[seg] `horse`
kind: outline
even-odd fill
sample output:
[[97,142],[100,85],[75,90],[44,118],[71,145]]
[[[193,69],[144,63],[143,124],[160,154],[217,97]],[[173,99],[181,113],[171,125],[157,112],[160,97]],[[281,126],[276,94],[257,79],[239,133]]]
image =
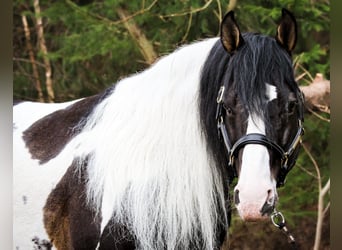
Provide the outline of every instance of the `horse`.
[[[279,199],[276,189],[284,184],[287,173],[292,169],[298,156],[303,129],[303,97],[295,80],[291,56],[297,40],[297,21],[290,11],[283,9],[274,37],[257,33],[241,32],[232,10],[222,18],[220,36],[206,39],[182,46],[170,54],[161,58],[147,69],[124,78],[99,94],[64,103],[47,104],[30,102],[21,102],[13,106],[14,185],[13,196],[14,203],[13,246],[19,249],[219,249],[225,240],[234,204],[240,217],[246,221],[256,221],[268,219]],[[236,177],[237,181],[230,198],[229,188]]]

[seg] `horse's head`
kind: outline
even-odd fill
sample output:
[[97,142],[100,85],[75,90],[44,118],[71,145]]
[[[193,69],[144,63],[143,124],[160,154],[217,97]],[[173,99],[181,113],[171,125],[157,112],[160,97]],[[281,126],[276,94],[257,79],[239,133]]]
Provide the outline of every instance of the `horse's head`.
[[256,220],[264,218],[272,212],[278,198],[277,187],[282,186],[286,175],[293,166],[297,157],[301,136],[303,132],[302,122],[303,118],[303,102],[301,93],[294,78],[291,56],[291,51],[295,48],[297,28],[295,19],[289,11],[283,9],[281,21],[276,31],[276,37],[272,38],[264,35],[247,33],[242,35],[231,11],[223,19],[221,30],[221,42],[230,58],[222,80],[222,86],[218,94],[217,107],[217,120],[220,133],[228,152],[229,170],[239,179],[234,189],[234,202],[241,217],[245,220]]

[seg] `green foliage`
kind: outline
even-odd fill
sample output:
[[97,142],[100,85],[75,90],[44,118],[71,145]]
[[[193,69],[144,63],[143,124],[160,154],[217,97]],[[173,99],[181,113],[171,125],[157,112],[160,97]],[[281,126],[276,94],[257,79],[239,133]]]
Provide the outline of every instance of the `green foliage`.
[[[136,43],[129,34],[123,24],[117,12],[118,7],[128,12],[153,46],[158,55],[163,55],[169,53],[182,44],[196,40],[219,35],[219,23],[229,4],[229,0],[215,1],[211,0],[181,1],[150,0],[142,1],[109,0],[101,1],[87,1],[83,4],[79,1],[74,2],[69,0],[61,1],[44,0],[40,2],[45,24],[45,34],[50,58],[54,67],[53,76],[57,98],[60,102],[70,94],[70,89],[77,91],[71,95],[75,97],[84,95],[83,86],[100,83],[100,87],[89,88],[89,94],[100,89],[109,85],[124,76],[146,68],[143,57]],[[294,56],[299,58],[298,62],[313,75],[318,72],[328,77],[330,69],[328,57],[329,51],[329,25],[330,21],[329,16],[330,7],[329,2],[322,0],[313,2],[308,0],[297,1],[293,0],[272,1],[260,0],[247,0],[242,2],[238,1],[235,10],[242,31],[257,31],[271,35],[275,35],[275,28],[282,6],[290,9],[296,16],[299,26],[299,36],[298,43]],[[20,28],[20,15],[27,15],[31,25],[31,31],[35,35],[33,9],[28,1],[16,0],[14,4],[14,21]],[[20,69],[14,64],[14,72],[28,73],[32,70],[30,65],[21,63]],[[15,91],[15,96],[19,98],[35,98],[27,92],[23,95]],[[22,47],[17,50],[20,57],[27,57],[27,51]],[[99,65],[103,67],[92,69],[94,73],[89,72],[89,65]],[[14,37],[23,36],[22,30],[14,32]],[[14,84],[21,80],[15,76]],[[32,81],[27,81],[27,85],[32,85]],[[38,49],[35,54],[39,57]]]
[[[307,67],[308,67],[309,64],[311,66],[309,67],[313,74],[315,73],[313,72],[321,72],[325,77],[329,77],[330,71],[330,63],[328,59],[329,57],[327,49],[322,48],[320,44],[315,44],[306,52],[302,52],[302,53],[298,55],[298,62]],[[315,71],[312,71],[312,67],[313,69]]]

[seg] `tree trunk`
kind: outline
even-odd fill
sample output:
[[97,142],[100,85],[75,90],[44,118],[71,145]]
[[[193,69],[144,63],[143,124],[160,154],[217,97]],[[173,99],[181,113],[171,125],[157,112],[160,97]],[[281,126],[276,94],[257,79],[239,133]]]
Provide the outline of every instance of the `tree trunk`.
[[[157,55],[153,48],[152,44],[149,42],[145,35],[139,28],[132,18],[128,20],[123,23],[125,27],[128,31],[132,38],[136,41],[145,60],[147,64],[151,65],[156,59]],[[126,11],[121,8],[117,8],[117,12],[121,19],[124,20],[126,19],[128,15]]]
[[24,28],[25,35],[26,41],[26,45],[28,50],[29,56],[30,61],[32,65],[33,74],[35,85],[35,87],[38,93],[38,101],[40,102],[44,102],[43,94],[41,86],[41,81],[40,83],[39,75],[35,59],[33,49],[31,42],[30,35],[30,31],[28,25],[27,20],[25,15],[22,15],[22,21]]
[[45,66],[46,85],[46,89],[48,94],[48,102],[53,102],[55,97],[54,96],[53,86],[52,77],[52,71],[51,67],[50,62],[47,56],[48,53],[44,36],[43,25],[42,17],[41,16],[41,12],[39,4],[39,0],[34,0],[34,8],[36,16],[36,24],[38,39],[38,43],[41,51],[43,55],[43,58]]

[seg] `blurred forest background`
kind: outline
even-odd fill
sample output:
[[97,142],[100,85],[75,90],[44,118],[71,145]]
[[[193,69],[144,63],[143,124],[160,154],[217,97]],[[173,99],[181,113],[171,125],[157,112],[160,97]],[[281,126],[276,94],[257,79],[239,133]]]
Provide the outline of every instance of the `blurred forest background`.
[[[234,9],[241,31],[256,31],[274,36],[282,7],[289,9],[296,16],[299,28],[297,45],[293,55],[296,76],[300,87],[306,87],[313,83],[317,73],[319,82],[329,82],[330,67],[329,58],[330,0],[242,0],[181,0],[177,1],[155,0],[58,0],[33,0],[29,1],[15,0],[13,4],[13,99],[46,102],[61,102],[91,95],[99,92],[113,84],[119,79],[144,69],[154,62],[158,57],[170,53],[179,46],[197,40],[217,36],[221,19],[227,11]],[[329,141],[330,111],[329,99],[325,103],[307,108],[305,115],[305,132],[302,151],[296,165],[288,176],[286,185],[278,190],[280,199],[277,209],[285,215],[288,228],[295,237],[302,249],[329,249],[330,190]],[[269,221],[258,223],[243,223],[234,212],[232,225],[229,231],[229,241],[223,249],[289,249],[288,238]]]

